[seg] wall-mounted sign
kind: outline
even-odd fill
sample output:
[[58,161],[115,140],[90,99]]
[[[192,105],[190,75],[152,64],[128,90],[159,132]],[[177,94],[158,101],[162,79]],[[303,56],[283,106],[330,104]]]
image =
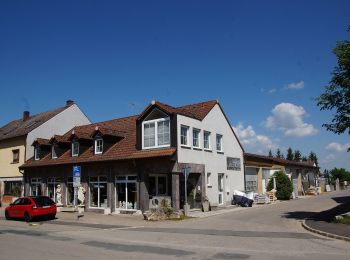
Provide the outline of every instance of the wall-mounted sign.
[[227,157],[227,170],[233,170],[240,171],[241,169],[241,162],[240,158]]

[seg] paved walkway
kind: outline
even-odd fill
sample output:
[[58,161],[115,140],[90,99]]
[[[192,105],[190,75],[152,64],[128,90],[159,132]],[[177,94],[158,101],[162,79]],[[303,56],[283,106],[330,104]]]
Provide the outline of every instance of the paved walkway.
[[344,197],[334,198],[340,204],[335,207],[328,210],[317,213],[305,220],[306,228],[318,233],[332,237],[338,238],[342,238],[346,240],[350,241],[350,225],[335,223],[333,221],[335,216],[349,212],[350,212],[350,195]]

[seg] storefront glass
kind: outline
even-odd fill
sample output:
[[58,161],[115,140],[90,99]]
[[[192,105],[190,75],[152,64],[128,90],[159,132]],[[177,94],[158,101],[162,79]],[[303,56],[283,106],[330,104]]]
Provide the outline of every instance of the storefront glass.
[[137,184],[137,180],[136,176],[117,176],[116,179],[116,191],[117,197],[116,204],[116,208],[129,210],[138,209],[138,195]]
[[50,198],[54,201],[57,202],[56,199],[56,191],[57,185],[60,185],[60,179],[58,178],[52,177],[54,178],[48,178],[47,183],[47,193]]
[[33,178],[31,179],[30,192],[31,196],[39,196],[43,195],[41,187],[42,185],[42,179],[40,178]]
[[99,176],[97,177],[90,177],[90,207],[105,208],[107,208],[107,178],[104,176]]

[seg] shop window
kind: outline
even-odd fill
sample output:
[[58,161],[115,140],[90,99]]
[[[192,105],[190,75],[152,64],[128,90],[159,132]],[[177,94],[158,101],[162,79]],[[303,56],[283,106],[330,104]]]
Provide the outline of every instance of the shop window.
[[107,208],[107,177],[105,176],[99,176],[97,177],[90,177],[90,207],[101,208]]
[[59,178],[51,177],[47,179],[47,193],[50,198],[55,202],[57,202],[56,199],[56,193],[57,185],[62,185],[60,184],[60,180]]
[[5,181],[4,184],[4,195],[8,195],[17,197],[21,196],[22,190],[22,182],[20,181]]
[[116,191],[117,197],[116,204],[116,208],[128,210],[133,210],[138,209],[139,205],[138,204],[138,198],[137,181],[137,177],[135,176],[116,176]]
[[149,193],[152,197],[153,196],[167,195],[167,176],[165,175],[153,175],[149,176]]
[[67,180],[66,198],[66,204],[69,205],[73,205],[74,201],[74,192],[73,181],[73,177],[68,177]]
[[31,196],[39,196],[43,195],[41,187],[42,185],[42,179],[40,178],[33,178],[31,179],[30,192]]

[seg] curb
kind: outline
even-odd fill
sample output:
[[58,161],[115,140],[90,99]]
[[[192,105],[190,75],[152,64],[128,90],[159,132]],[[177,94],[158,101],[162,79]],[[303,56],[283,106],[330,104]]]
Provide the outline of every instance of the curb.
[[303,220],[302,223],[302,227],[311,232],[324,236],[331,238],[332,238],[345,241],[350,242],[350,237],[346,237],[338,235],[333,234],[319,230],[312,228],[305,223],[305,220]]

